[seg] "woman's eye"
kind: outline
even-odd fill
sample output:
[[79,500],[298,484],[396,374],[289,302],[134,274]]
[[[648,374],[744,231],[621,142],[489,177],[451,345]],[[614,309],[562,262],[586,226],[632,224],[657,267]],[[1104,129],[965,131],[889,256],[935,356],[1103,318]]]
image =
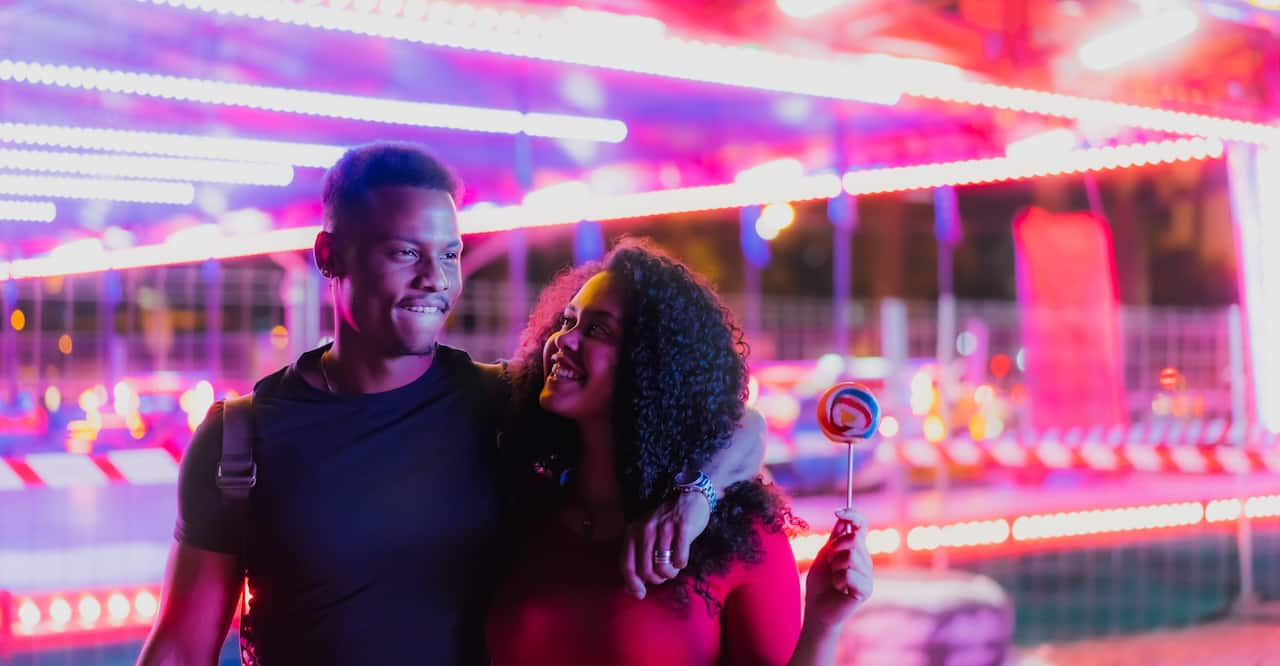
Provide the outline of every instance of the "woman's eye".
[[570,317],[561,316],[561,330],[566,331],[570,329],[574,326],[577,321]]
[[395,250],[394,254],[396,257],[407,258],[416,258],[419,254],[414,250],[406,249]]
[[602,335],[606,333],[606,330],[601,324],[595,323],[588,327],[587,334],[590,335]]
[[451,261],[459,259],[459,254],[455,252],[449,252],[444,254],[444,258]]

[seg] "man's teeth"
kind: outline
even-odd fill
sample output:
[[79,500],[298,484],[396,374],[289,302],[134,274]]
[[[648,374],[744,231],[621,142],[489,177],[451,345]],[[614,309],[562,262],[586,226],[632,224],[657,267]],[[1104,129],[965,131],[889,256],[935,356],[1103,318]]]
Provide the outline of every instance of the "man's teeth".
[[556,378],[566,380],[575,381],[579,381],[583,379],[583,375],[580,373],[563,367],[558,363],[553,365],[551,372]]
[[403,305],[402,308],[412,312],[421,314],[432,313],[440,313],[440,308],[432,306],[425,306]]

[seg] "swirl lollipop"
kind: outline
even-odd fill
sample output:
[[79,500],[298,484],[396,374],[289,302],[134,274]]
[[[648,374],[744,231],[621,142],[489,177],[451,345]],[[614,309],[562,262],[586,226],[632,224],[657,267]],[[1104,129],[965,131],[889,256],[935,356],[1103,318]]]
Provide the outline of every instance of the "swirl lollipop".
[[[876,433],[880,419],[880,407],[870,388],[855,382],[841,382],[827,389],[819,398],[817,418],[820,428],[831,441],[848,444],[847,508],[852,508],[854,463],[853,442],[870,438]],[[837,530],[847,530],[853,527],[842,519],[837,525]]]

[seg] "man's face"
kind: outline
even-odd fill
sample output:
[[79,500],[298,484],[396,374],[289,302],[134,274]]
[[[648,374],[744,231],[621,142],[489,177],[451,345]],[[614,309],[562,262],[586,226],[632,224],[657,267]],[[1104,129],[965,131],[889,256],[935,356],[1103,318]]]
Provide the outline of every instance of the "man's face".
[[430,354],[462,286],[460,259],[462,248],[454,202],[447,192],[414,187],[388,186],[371,191],[368,204],[349,218],[333,242],[343,261],[341,278],[337,284],[335,306],[344,324],[359,334],[361,341],[389,357]]

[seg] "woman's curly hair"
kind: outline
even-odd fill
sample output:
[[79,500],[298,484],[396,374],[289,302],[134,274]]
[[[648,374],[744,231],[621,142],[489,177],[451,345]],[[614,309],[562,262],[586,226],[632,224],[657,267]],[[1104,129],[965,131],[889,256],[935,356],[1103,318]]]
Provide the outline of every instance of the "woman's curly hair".
[[[624,328],[612,405],[616,472],[628,521],[636,521],[656,509],[670,492],[673,477],[680,471],[702,469],[715,453],[727,446],[743,415],[748,381],[747,346],[732,314],[705,280],[665,253],[638,239],[623,239],[604,259],[561,272],[541,294],[512,362],[513,412],[502,438],[518,474],[532,471],[552,481],[576,466],[581,449],[573,422],[542,410],[537,402],[547,371],[543,366],[543,347],[552,334],[561,327],[563,309],[587,280],[605,270],[619,279],[623,292]],[[690,584],[668,585],[678,606],[687,605],[689,585],[704,598],[711,613],[720,610],[709,592],[708,578],[725,572],[733,561],[757,562],[762,552],[756,525],[778,532],[798,525],[778,491],[757,479],[727,488],[704,533],[692,544],[689,563],[679,576]],[[546,484],[554,496],[559,484]]]

